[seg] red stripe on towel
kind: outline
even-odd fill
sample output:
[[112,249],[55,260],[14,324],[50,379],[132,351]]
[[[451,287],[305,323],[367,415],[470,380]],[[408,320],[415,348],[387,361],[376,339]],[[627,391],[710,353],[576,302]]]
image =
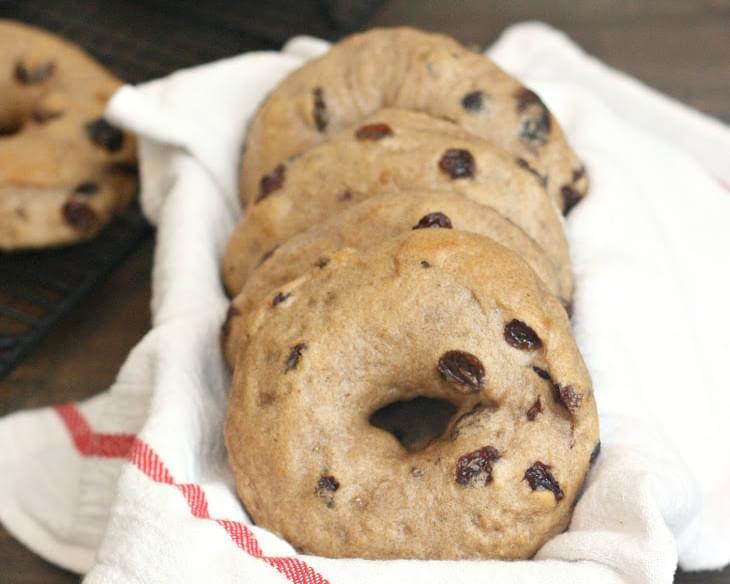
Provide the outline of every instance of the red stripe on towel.
[[264,556],[255,535],[245,524],[229,520],[212,518],[209,513],[208,501],[204,491],[200,485],[191,483],[176,483],[172,475],[157,453],[148,444],[131,434],[111,434],[95,433],[81,411],[73,404],[63,404],[54,408],[66,427],[77,450],[86,457],[126,458],[148,477],[156,482],[172,486],[179,490],[185,498],[193,517],[214,521],[223,528],[237,547],[253,557],[260,559],[275,568],[294,584],[328,584],[327,580],[302,560],[294,557],[274,557]]
[[110,458],[122,458],[127,456],[135,440],[135,436],[131,434],[106,434],[93,432],[83,415],[73,404],[63,404],[55,407],[55,411],[62,419],[77,449],[83,455]]

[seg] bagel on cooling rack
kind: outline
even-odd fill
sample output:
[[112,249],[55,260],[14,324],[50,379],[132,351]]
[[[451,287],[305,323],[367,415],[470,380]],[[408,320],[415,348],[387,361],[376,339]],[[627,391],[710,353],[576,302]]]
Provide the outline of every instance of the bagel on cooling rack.
[[[226,427],[226,441],[240,496],[254,521],[278,533],[302,552],[337,557],[454,559],[531,557],[547,539],[565,529],[598,440],[596,410],[589,376],[574,342],[567,313],[520,256],[484,236],[446,229],[420,229],[397,236],[366,252],[342,250],[320,269],[313,270],[288,289],[286,302],[270,303],[247,324],[245,347],[238,353]],[[417,398],[446,401],[452,411],[445,428],[417,450],[409,450],[394,433],[375,427],[370,420],[383,407]]]
[[53,34],[15,22],[0,21],[0,250],[44,247],[72,243],[90,238],[133,198],[137,185],[136,150],[133,138],[109,124],[102,116],[106,102],[121,83],[79,48]]
[[566,214],[584,195],[588,184],[584,168],[566,141],[559,125],[538,95],[504,72],[490,59],[465,47],[448,37],[407,28],[374,29],[353,35],[334,45],[325,55],[306,64],[289,75],[268,97],[254,117],[248,131],[242,163],[241,197],[248,206],[259,196],[261,182],[290,157],[299,154],[344,128],[358,125],[362,119],[383,108],[397,108],[423,112],[433,117],[451,120],[469,133],[490,141],[529,163],[541,177],[558,207]]

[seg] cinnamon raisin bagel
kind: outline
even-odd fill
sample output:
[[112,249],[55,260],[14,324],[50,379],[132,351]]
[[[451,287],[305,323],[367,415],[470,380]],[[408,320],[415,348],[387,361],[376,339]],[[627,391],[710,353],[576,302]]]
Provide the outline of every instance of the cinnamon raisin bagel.
[[71,243],[90,238],[119,210],[127,205],[136,191],[136,150],[133,138],[109,124],[102,116],[106,102],[121,83],[79,48],[50,33],[15,22],[0,21],[0,250],[41,247]]
[[569,300],[572,293],[572,280],[568,248],[560,216],[532,167],[492,144],[468,134],[455,124],[419,113],[400,110],[383,110],[363,120],[361,124],[332,135],[328,140],[280,166],[265,182],[265,187],[257,201],[249,207],[229,242],[224,263],[224,279],[230,295],[235,297],[261,258],[296,234],[377,193],[412,190],[457,192],[478,203],[492,207],[534,239],[561,274],[564,299]]
[[241,191],[244,202],[250,206],[259,195],[262,182],[290,157],[299,154],[344,128],[360,124],[363,119],[383,108],[397,108],[423,112],[433,117],[451,120],[472,134],[494,143],[529,163],[536,171],[560,209],[566,212],[582,198],[587,189],[587,177],[584,168],[568,144],[558,124],[538,95],[507,74],[484,55],[471,51],[449,37],[406,28],[372,30],[350,36],[333,46],[324,56],[307,63],[289,75],[268,97],[253,119],[247,136],[241,175]]
[[[259,303],[276,304],[289,301],[289,284],[312,269],[321,269],[329,260],[330,253],[344,247],[365,251],[380,242],[415,229],[436,228],[460,230],[485,235],[518,254],[542,280],[550,292],[567,304],[572,290],[571,281],[546,256],[542,249],[522,230],[490,207],[479,204],[461,195],[449,192],[404,191],[396,194],[386,193],[367,199],[346,209],[287,241],[253,271],[242,291],[232,302],[229,317],[223,328],[224,334],[223,341],[228,362],[232,365],[242,334],[244,320],[252,315]],[[233,258],[228,257],[229,266]]]
[[[226,442],[240,497],[254,522],[281,535],[301,552],[334,557],[457,559],[468,558],[529,558],[550,537],[565,529],[598,439],[597,415],[589,375],[574,343],[566,313],[541,280],[518,255],[486,237],[447,229],[416,229],[364,252],[343,249],[321,269],[311,271],[289,290],[287,302],[265,305],[247,322],[246,341],[238,353],[225,431]],[[450,414],[444,428],[428,443],[414,447],[372,422],[384,408],[418,399],[444,402]]]

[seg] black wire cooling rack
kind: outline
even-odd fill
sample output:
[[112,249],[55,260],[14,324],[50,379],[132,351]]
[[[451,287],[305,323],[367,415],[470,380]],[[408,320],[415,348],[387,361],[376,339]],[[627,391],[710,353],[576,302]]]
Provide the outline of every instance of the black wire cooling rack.
[[[204,0],[0,0],[0,18],[14,19],[53,31],[80,45],[123,80],[134,83],[161,76],[178,69],[256,49],[274,49],[294,34],[309,34],[332,39],[359,28],[384,0]],[[60,249],[6,254],[0,253],[0,381],[12,370],[63,314],[67,312],[112,271],[152,232],[135,205],[120,215],[92,241]]]

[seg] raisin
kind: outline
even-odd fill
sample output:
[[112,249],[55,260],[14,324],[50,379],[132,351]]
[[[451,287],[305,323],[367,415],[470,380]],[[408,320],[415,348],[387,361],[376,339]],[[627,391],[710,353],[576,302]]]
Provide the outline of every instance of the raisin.
[[226,316],[223,323],[221,327],[221,342],[225,341],[229,335],[231,330],[231,323],[234,317],[238,316],[240,312],[234,305],[230,305],[226,313]]
[[82,232],[88,232],[95,228],[98,224],[99,220],[97,213],[86,202],[73,199],[65,203],[62,210],[63,215],[67,222],[76,230]]
[[537,118],[530,118],[524,121],[522,127],[520,134],[521,137],[524,141],[541,145],[546,143],[550,130],[550,119],[548,115],[544,115]]
[[285,294],[281,292],[279,292],[273,297],[272,302],[272,307],[275,307],[286,300],[291,296],[290,292]]
[[483,477],[483,484],[486,485],[492,481],[492,463],[500,458],[500,454],[493,446],[486,446],[482,448],[466,454],[460,457],[457,462],[455,476],[455,481],[459,484],[463,486],[476,483],[479,478]]
[[569,185],[565,185],[561,187],[561,192],[563,203],[563,214],[567,216],[570,212],[582,199],[582,195],[575,189]]
[[326,256],[322,256],[315,262],[315,266],[321,269],[325,267],[329,264],[330,260],[330,258]]
[[298,364],[303,351],[306,349],[307,345],[304,343],[299,343],[292,347],[290,353],[285,362],[284,369],[285,373],[296,368]]
[[60,110],[54,110],[46,109],[39,107],[32,111],[31,117],[35,122],[40,124],[44,124],[54,119],[61,117],[65,112]]
[[586,175],[586,170],[585,165],[581,164],[577,169],[573,169],[572,174],[572,181],[573,183],[577,182]]
[[362,126],[356,130],[355,136],[359,140],[363,140],[376,141],[386,137],[392,136],[393,132],[390,126],[384,123],[375,123]]
[[279,164],[271,173],[262,177],[260,183],[260,191],[255,203],[259,202],[266,198],[269,194],[282,188],[285,181],[285,172],[286,168],[283,164]]
[[314,490],[315,495],[325,500],[327,508],[333,508],[335,505],[334,498],[334,494],[340,486],[339,482],[331,475],[326,476],[324,475],[320,477]]
[[479,90],[476,90],[471,92],[464,95],[461,101],[462,107],[466,110],[472,112],[477,112],[482,110],[483,106],[483,92]]
[[553,394],[557,401],[563,404],[572,414],[580,407],[582,400],[582,394],[575,392],[571,386],[564,386],[557,384],[553,384]]
[[419,221],[412,229],[433,228],[443,228],[452,229],[452,224],[448,216],[440,212],[433,212],[422,217]]
[[340,484],[335,477],[330,475],[326,476],[322,475],[318,481],[314,491],[316,495],[321,496],[326,496],[327,494],[336,492],[339,488]]
[[22,124],[17,120],[6,121],[6,124],[0,124],[0,137],[11,136],[19,132],[22,128]]
[[544,188],[545,186],[546,188],[548,180],[547,177],[540,174],[535,168],[530,165],[528,161],[522,158],[518,158],[517,161],[518,166],[519,166],[534,176]]
[[462,351],[455,350],[444,353],[439,360],[438,365],[438,369],[444,379],[449,382],[454,383],[458,386],[465,386],[465,391],[478,392],[483,389],[485,371],[481,362],[475,355]]
[[424,260],[421,260],[420,264],[422,268],[427,268],[431,267],[431,265],[428,261]]
[[50,77],[55,70],[55,62],[51,61],[31,67],[26,66],[23,62],[18,61],[15,66],[14,74],[17,81],[23,84],[29,85],[41,83]]
[[532,367],[537,375],[550,383],[550,388],[555,402],[563,404],[572,416],[582,403],[582,395],[578,393],[570,386],[563,386],[554,382],[549,372],[538,367]]
[[536,419],[537,415],[541,413],[543,409],[540,396],[538,397],[532,406],[528,410],[526,415],[529,421],[533,421]]
[[74,193],[83,195],[88,197],[93,195],[99,192],[99,186],[96,182],[90,181],[85,182],[81,183],[74,188]]
[[523,86],[517,92],[515,96],[517,101],[517,109],[518,113],[522,113],[532,106],[536,106],[541,109],[548,110],[539,96],[533,91],[528,88]]
[[533,329],[523,322],[513,318],[505,327],[504,332],[504,337],[507,343],[513,347],[521,350],[530,351],[539,350],[542,346],[542,342]]
[[134,162],[124,161],[117,161],[109,164],[108,168],[110,172],[136,177],[139,175],[139,169],[138,164]]
[[594,463],[600,454],[601,450],[601,444],[600,439],[596,444],[590,456],[589,463],[592,464]]
[[533,369],[538,376],[543,379],[552,383],[552,378],[549,372],[546,370],[539,367],[533,366]]
[[475,161],[473,156],[468,150],[462,149],[447,149],[442,156],[438,164],[441,171],[447,173],[451,179],[468,178],[473,178],[475,171]]
[[123,133],[117,128],[113,126],[102,117],[100,117],[85,124],[86,131],[90,139],[97,145],[104,148],[109,152],[118,152],[122,147],[124,139]]
[[353,196],[351,191],[347,190],[345,190],[339,195],[338,200],[342,202],[350,201],[351,200]]
[[542,145],[547,142],[551,128],[551,117],[547,108],[537,94],[524,86],[516,93],[517,111],[522,117],[522,122],[520,134],[521,139],[531,145]]
[[556,502],[558,502],[564,498],[564,494],[558,482],[550,471],[551,467],[537,460],[530,468],[526,470],[523,480],[527,480],[533,491],[538,490],[550,490],[554,495]]
[[317,131],[324,132],[329,122],[329,116],[324,98],[324,94],[321,87],[318,87],[313,90],[313,117]]
[[269,250],[268,250],[261,255],[257,264],[257,267],[261,265],[269,259],[271,258],[271,257],[275,252],[278,248],[278,246],[274,246],[274,247]]

